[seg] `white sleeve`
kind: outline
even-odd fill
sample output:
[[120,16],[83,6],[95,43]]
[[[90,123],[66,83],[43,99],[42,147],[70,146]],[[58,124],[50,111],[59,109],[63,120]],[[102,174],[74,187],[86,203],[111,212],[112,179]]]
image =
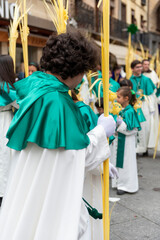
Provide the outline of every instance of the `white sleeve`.
[[90,140],[90,143],[86,149],[85,164],[86,171],[90,171],[96,168],[97,167],[104,161],[110,157],[110,152],[109,143],[108,143],[104,129],[101,125],[99,125],[97,126],[87,134]]
[[147,100],[149,107],[149,109],[150,113],[155,111],[156,109],[155,110],[156,104],[156,97],[155,93],[152,94],[148,96],[145,96],[146,100]]
[[160,81],[158,77],[158,76],[155,71],[151,71],[153,72],[154,84],[157,85]]
[[137,129],[136,128],[132,130],[128,131],[130,130],[127,130],[127,126],[125,122],[123,120],[122,122],[118,128],[117,127],[117,132],[119,132],[127,136],[128,135],[135,135],[137,133]]

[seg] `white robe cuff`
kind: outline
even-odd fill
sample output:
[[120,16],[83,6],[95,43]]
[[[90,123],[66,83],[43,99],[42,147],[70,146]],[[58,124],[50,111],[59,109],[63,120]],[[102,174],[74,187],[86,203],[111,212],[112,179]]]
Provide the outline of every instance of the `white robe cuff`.
[[97,126],[87,134],[90,140],[90,144],[89,145],[86,149],[86,158],[85,165],[86,171],[90,171],[97,167],[104,161],[110,157],[110,152],[109,143],[108,143],[104,129],[101,125],[99,125]]

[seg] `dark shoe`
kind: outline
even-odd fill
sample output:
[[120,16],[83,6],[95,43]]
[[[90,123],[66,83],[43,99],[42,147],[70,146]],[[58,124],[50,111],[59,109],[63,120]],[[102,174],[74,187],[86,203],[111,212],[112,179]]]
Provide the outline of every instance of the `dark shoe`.
[[144,157],[148,157],[148,149],[145,153],[144,152],[142,156]]
[[117,188],[117,195],[122,195],[126,193],[126,192],[122,190],[118,190]]
[[0,208],[2,203],[3,198],[1,196],[0,198]]

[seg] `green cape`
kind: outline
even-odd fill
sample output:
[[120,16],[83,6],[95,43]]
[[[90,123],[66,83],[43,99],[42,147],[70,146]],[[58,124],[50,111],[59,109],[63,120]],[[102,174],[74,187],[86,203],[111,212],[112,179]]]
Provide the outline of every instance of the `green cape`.
[[120,87],[119,83],[114,80],[115,79],[110,78],[109,81],[109,86],[110,84],[109,89],[110,90],[113,92],[117,92],[117,91]]
[[139,108],[135,111],[137,112],[138,119],[140,123],[143,122],[147,121],[146,120],[146,119],[141,108]]
[[127,130],[131,131],[132,130],[135,128],[136,128],[140,131],[141,129],[140,122],[139,122],[137,114],[133,107],[130,105],[128,105],[128,106],[121,111],[120,111],[119,115],[124,119],[122,120],[126,123],[127,127]]
[[79,110],[68,93],[69,88],[52,75],[41,72],[35,72],[30,76],[14,84],[17,92],[17,101],[20,106],[12,121],[9,129],[7,134],[7,138],[9,139],[7,146],[14,149],[19,151],[23,149],[27,146],[27,142],[31,142],[35,143],[41,147],[51,149],[55,149],[60,147],[64,147],[66,149],[82,149],[87,147],[89,143],[89,139],[87,135],[87,126],[83,119],[81,114]]
[[[117,91],[120,87],[119,83],[117,83],[114,79],[110,78],[109,81],[109,90],[111,90],[113,92],[117,92]],[[98,97],[98,93],[99,85],[101,80],[100,80],[94,85],[93,89],[96,94],[97,98]],[[100,97],[103,97],[103,85],[101,85],[100,92]],[[102,78],[102,72],[100,71],[96,71],[98,72],[98,76],[97,79],[100,78]],[[93,85],[93,82],[94,84],[95,79],[93,76],[91,80]]]
[[160,88],[157,88],[156,96],[159,97],[160,95]]
[[[129,105],[118,114],[123,118],[123,120],[127,126],[127,130],[131,131],[132,130],[135,128],[137,128],[140,132],[141,128],[138,118],[137,114],[131,105]],[[125,135],[119,132],[118,133],[118,141],[117,158],[116,167],[121,168],[123,168],[124,155],[125,141]]]
[[[100,80],[94,85],[93,89],[94,93],[95,91],[96,97],[98,97],[98,93],[99,85],[102,79]],[[100,90],[100,97],[103,97],[103,85],[101,85]],[[102,78],[102,72],[100,71],[96,71],[98,72],[98,76],[97,79],[100,78]],[[95,77],[92,77],[91,80],[92,85],[95,81],[96,80]]]
[[[97,126],[98,117],[100,116],[99,114],[95,114],[91,108],[83,102],[80,101],[75,104],[78,106],[78,107],[84,119],[87,124],[88,128],[88,131],[92,130],[93,128]],[[111,144],[115,138],[113,135],[110,137],[109,138],[109,144]]]
[[133,89],[136,93],[136,96],[139,97],[139,95],[137,93],[138,90],[143,90],[143,94],[148,96],[152,94],[153,94],[154,90],[156,87],[153,83],[151,79],[147,77],[142,74],[143,75],[141,75],[137,77],[132,75],[130,79],[133,85]]
[[4,86],[3,88],[3,84],[1,84],[0,89],[0,106],[5,106],[16,100],[16,92],[14,88],[9,84],[8,83],[9,89],[9,94],[8,92],[7,85],[5,81]]
[[90,107],[91,106],[86,105],[84,102],[80,101],[76,103],[76,104],[80,111],[88,127],[88,132],[93,129],[93,128],[97,126],[98,117],[93,111]]

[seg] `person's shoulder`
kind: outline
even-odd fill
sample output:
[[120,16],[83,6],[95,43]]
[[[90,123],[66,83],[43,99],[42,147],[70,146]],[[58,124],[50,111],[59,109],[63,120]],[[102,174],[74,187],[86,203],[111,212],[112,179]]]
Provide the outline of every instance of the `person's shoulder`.
[[143,74],[142,75],[143,80],[148,81],[148,80],[152,81],[151,78],[148,77]]
[[133,106],[129,104],[127,107],[126,112],[125,110],[125,115],[132,114],[133,114],[135,110],[134,110]]
[[40,98],[45,102],[49,104],[56,104],[56,106],[61,106],[62,104],[65,105],[67,104],[68,105],[73,102],[73,101],[68,94],[68,93],[56,91],[50,91],[52,92],[48,92],[41,96]]

